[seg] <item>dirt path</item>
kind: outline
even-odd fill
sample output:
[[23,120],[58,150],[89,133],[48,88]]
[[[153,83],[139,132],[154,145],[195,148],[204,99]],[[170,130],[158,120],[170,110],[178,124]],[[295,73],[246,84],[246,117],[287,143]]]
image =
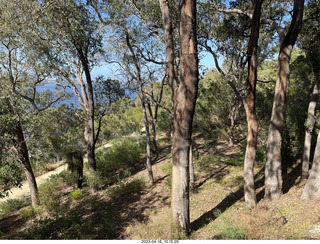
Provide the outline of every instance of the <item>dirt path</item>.
[[[9,192],[9,196],[8,196],[4,198],[0,198],[0,203],[5,201],[9,199],[18,198],[30,195],[30,191],[29,186],[26,180],[22,182],[22,187],[20,188],[16,187],[10,190],[12,191]],[[68,169],[67,168],[67,164],[63,164],[65,165],[60,166],[53,170],[40,176],[36,177],[36,181],[38,186],[45,182],[51,175],[58,174],[64,170]],[[113,145],[108,143],[100,147],[106,148],[105,149],[109,148]],[[87,160],[85,155],[84,160]]]
[[[11,188],[11,192],[9,192],[9,196],[2,199],[0,197],[0,203],[9,199],[18,198],[23,197],[21,196],[26,196],[30,195],[29,185],[28,184],[26,180],[22,182],[22,187],[20,188],[16,187],[12,189]],[[67,164],[65,164],[63,165],[56,168],[56,169],[35,178],[38,186],[45,182],[51,175],[57,174],[61,172],[66,169],[67,169]]]

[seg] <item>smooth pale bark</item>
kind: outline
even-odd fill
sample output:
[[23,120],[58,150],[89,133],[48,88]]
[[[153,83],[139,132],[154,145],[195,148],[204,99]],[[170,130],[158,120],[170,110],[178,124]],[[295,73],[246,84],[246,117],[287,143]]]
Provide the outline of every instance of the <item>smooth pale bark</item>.
[[304,199],[320,199],[320,133],[319,133],[317,138],[317,142],[312,166],[311,170],[310,175],[304,188],[303,194],[302,194],[301,198]]
[[274,100],[268,135],[266,154],[265,177],[265,198],[270,199],[270,200],[279,198],[282,194],[282,186],[283,182],[282,177],[281,153],[282,139],[282,134],[285,118],[285,113],[289,83],[290,67],[290,59],[293,48],[302,25],[302,21],[304,5],[304,0],[294,0],[293,17],[289,29],[281,45],[278,60],[277,76]]
[[192,130],[192,124],[197,95],[198,83],[198,64],[196,30],[196,0],[179,0],[179,7],[180,22],[179,26],[180,48],[180,70],[181,78],[179,88],[176,89],[174,100],[174,120],[173,141],[172,172],[172,201],[171,205],[172,211],[172,217],[181,228],[186,231],[190,230],[189,194],[189,182],[190,178],[189,165],[189,158]]
[[[92,81],[90,71],[88,64],[87,54],[81,50],[77,49],[83,70],[86,78],[87,92],[83,83],[81,86],[82,96],[85,97],[84,102],[85,111],[86,115],[85,124],[85,134],[86,148],[88,161],[89,171],[96,171],[95,148],[95,143],[94,116],[94,97],[93,93],[94,93]],[[83,82],[82,77],[80,80]],[[79,74],[78,79],[79,81]]]
[[309,170],[310,155],[311,149],[311,144],[312,134],[316,120],[316,107],[318,100],[319,91],[317,81],[314,85],[314,86],[312,94],[311,99],[308,106],[308,112],[306,124],[304,146],[302,160],[302,170],[301,174],[302,178],[307,178]]
[[251,209],[255,208],[257,203],[256,198],[254,182],[254,165],[256,156],[256,152],[258,135],[258,123],[256,113],[256,94],[257,72],[257,50],[259,35],[260,23],[261,7],[263,0],[253,0],[253,12],[251,22],[251,33],[248,46],[248,67],[247,90],[247,109],[246,111],[248,127],[247,143],[244,164],[244,189],[245,201],[248,208]]
[[12,139],[15,147],[17,151],[19,159],[23,165],[24,170],[30,190],[31,200],[33,206],[38,204],[38,190],[36,180],[30,163],[28,150],[23,133],[20,120],[18,116],[15,120],[14,129],[13,127],[14,135],[14,139]]

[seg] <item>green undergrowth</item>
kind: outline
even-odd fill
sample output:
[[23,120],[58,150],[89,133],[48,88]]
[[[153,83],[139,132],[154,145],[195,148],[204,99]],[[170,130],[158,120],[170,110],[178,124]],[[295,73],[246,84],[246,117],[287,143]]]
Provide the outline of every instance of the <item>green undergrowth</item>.
[[27,198],[23,197],[20,198],[10,199],[9,199],[4,202],[0,204],[0,218],[4,218],[8,216],[8,215],[14,211],[16,211],[20,209],[26,205],[27,203]]

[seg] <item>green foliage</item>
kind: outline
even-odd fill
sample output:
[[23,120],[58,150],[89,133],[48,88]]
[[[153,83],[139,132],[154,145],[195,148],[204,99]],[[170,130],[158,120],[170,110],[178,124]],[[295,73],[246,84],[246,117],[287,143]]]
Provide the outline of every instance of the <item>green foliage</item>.
[[2,203],[0,203],[0,218],[4,218],[8,216],[11,212],[18,210],[24,206],[28,200],[24,197],[21,198],[9,199],[6,201]]
[[58,178],[57,179],[59,182],[60,180],[66,184],[68,186],[74,186],[76,184],[77,180],[77,174],[68,170],[64,170],[58,174],[54,175],[51,176],[52,179]]
[[44,183],[39,186],[39,199],[41,204],[45,209],[49,211],[53,211],[57,209],[60,206],[61,202],[61,197],[59,192],[59,188],[63,187],[63,183],[60,177],[55,177],[49,179]]
[[107,115],[103,117],[102,124],[102,131],[103,139],[107,140],[121,136],[130,134],[134,132],[140,132],[142,121],[142,112],[141,107],[135,106],[134,101],[129,97],[127,96],[121,99],[120,99],[113,103],[111,108],[113,113]]
[[69,194],[69,198],[73,200],[78,199],[83,197],[83,193],[81,189],[77,189],[75,190]]
[[23,178],[23,170],[20,162],[18,162],[16,158],[12,155],[12,156],[7,157],[2,161],[0,158],[0,186],[1,184],[0,191],[0,198],[2,198],[6,196],[11,187],[19,187],[21,186],[21,182]]
[[100,208],[94,211],[99,211],[99,214],[91,216],[86,216],[85,222],[83,219],[80,212],[76,209],[70,209],[70,205],[66,204],[61,205],[56,212],[59,214],[47,215],[39,219],[34,220],[31,224],[26,227],[26,229],[19,233],[18,237],[22,239],[49,240],[47,239],[65,239],[69,240],[86,239],[110,239],[114,238],[114,224],[112,208],[110,204],[107,203],[103,205],[103,209]]
[[135,168],[135,164],[139,161],[141,155],[144,151],[145,143],[138,143],[132,139],[128,138],[121,139],[112,141],[113,146],[107,150],[101,149],[97,150],[96,155],[97,170],[103,178],[107,179],[111,179],[115,177],[119,177],[121,178],[131,175],[127,173],[131,167]]
[[34,218],[40,214],[41,214],[42,211],[40,207],[38,206],[30,206],[28,207],[23,209],[20,214],[23,219],[30,219]]
[[129,182],[124,183],[122,182],[117,186],[111,188],[109,194],[110,192],[111,197],[115,198],[116,197],[126,196],[130,194],[140,193],[146,186],[146,182],[145,178],[141,177],[137,177],[135,178]]
[[100,189],[103,185],[108,184],[108,180],[104,177],[102,176],[101,172],[97,170],[96,172],[89,172],[89,174],[85,176],[85,180],[90,188],[93,189]]

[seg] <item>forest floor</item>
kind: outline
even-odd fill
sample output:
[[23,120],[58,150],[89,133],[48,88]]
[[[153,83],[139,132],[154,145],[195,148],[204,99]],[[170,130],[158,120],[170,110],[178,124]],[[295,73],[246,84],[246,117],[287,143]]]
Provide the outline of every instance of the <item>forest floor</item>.
[[[84,189],[84,196],[73,200],[67,205],[67,210],[54,214],[44,211],[35,218],[23,218],[21,213],[26,207],[13,212],[8,216],[0,220],[0,239],[115,239],[130,240],[134,239],[143,240],[187,239],[196,240],[231,239],[257,239],[261,240],[280,239],[320,239],[320,207],[319,202],[299,199],[306,181],[299,178],[300,166],[298,162],[292,164],[284,181],[284,195],[279,199],[271,201],[263,199],[264,191],[264,167],[258,165],[255,170],[258,205],[255,209],[249,210],[245,207],[243,188],[243,172],[241,162],[243,162],[243,146],[240,142],[230,149],[224,140],[207,143],[200,137],[194,141],[194,161],[196,177],[195,189],[190,192],[190,208],[191,232],[188,236],[179,231],[171,222],[170,215],[171,192],[170,181],[170,147],[168,143],[161,143],[159,156],[153,165],[155,184],[150,187],[147,183],[141,187],[137,182],[142,179],[148,180],[147,171],[144,169],[134,174],[124,181],[97,191],[93,194]],[[69,194],[75,189],[71,187],[60,187],[60,195],[67,201]],[[144,165],[145,159],[141,159],[140,165]]]

